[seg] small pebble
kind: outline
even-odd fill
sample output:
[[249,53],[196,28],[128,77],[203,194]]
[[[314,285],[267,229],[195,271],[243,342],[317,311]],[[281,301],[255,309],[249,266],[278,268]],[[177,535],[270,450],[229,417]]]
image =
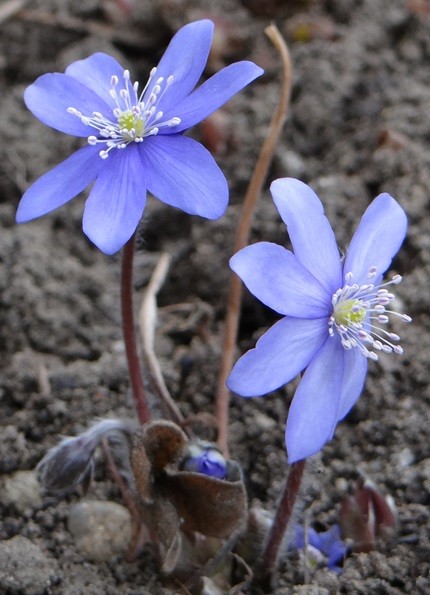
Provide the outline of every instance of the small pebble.
[[269,430],[273,429],[276,425],[276,421],[270,417],[263,413],[257,411],[257,412],[254,413],[254,417],[255,423],[257,427],[263,430]]
[[35,475],[34,471],[19,471],[4,479],[0,485],[0,498],[3,503],[8,505],[13,504],[20,514],[32,509],[38,508],[42,503],[40,492],[40,485]]
[[89,561],[104,562],[109,560],[113,557],[125,553],[130,542],[132,531],[130,516],[126,508],[114,502],[90,501],[85,501],[77,504],[70,510],[68,518],[68,528],[74,539],[76,547]]

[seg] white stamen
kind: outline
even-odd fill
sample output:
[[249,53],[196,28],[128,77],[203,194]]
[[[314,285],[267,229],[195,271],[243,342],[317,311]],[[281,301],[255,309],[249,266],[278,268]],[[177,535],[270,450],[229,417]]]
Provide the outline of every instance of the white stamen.
[[[391,316],[396,316],[405,322],[411,322],[411,317],[405,314],[401,314],[386,308],[396,297],[386,288],[390,285],[397,285],[402,279],[401,275],[396,275],[390,280],[376,287],[372,284],[365,284],[359,285],[353,282],[353,273],[349,272],[344,275],[345,285],[334,293],[332,297],[333,313],[330,318],[328,326],[329,336],[333,337],[336,330],[339,334],[342,346],[347,350],[357,347],[364,356],[373,360],[377,360],[378,356],[375,351],[380,351],[387,353],[394,352],[398,354],[404,353],[402,347],[396,344],[401,338],[395,333],[389,332],[380,326],[388,324]],[[370,267],[368,271],[368,278],[376,277],[378,267]],[[367,348],[366,343],[371,345],[375,352]]]
[[148,80],[139,96],[139,82],[131,83],[129,70],[124,70],[122,88],[118,75],[112,75],[109,80],[110,84],[109,95],[116,104],[112,111],[107,118],[100,112],[94,112],[90,115],[84,114],[73,107],[67,108],[67,112],[80,119],[82,123],[96,130],[96,134],[87,136],[88,144],[95,145],[100,143],[106,147],[99,152],[101,159],[106,159],[112,149],[125,149],[131,142],[142,143],[146,137],[157,135],[161,129],[166,127],[170,128],[179,125],[182,120],[176,116],[165,119],[164,111],[158,107],[162,98],[174,81],[174,77],[170,74],[167,78],[160,76],[154,81],[157,69],[153,68],[150,72]]
[[387,324],[389,321],[389,317],[381,314],[382,315],[377,316],[377,320],[382,324]]

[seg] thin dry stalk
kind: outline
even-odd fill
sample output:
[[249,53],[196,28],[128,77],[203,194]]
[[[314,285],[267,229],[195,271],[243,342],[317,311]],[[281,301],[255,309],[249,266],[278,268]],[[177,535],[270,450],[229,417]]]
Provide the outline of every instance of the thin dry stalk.
[[[269,169],[287,115],[291,91],[292,77],[292,67],[289,52],[285,42],[276,26],[271,25],[264,30],[279,53],[282,63],[282,80],[279,100],[270,124],[267,136],[262,146],[257,163],[246,194],[236,233],[236,239],[234,249],[234,254],[247,245],[256,204]],[[219,426],[218,444],[223,453],[228,457],[228,422],[229,392],[225,383],[233,364],[240,310],[242,291],[242,283],[238,276],[232,274],[230,278],[230,290],[228,299],[221,359],[216,400],[216,415]]]
[[179,409],[170,394],[165,383],[154,349],[154,338],[157,315],[157,304],[156,297],[164,282],[170,266],[171,258],[169,254],[165,253],[161,256],[155,268],[149,283],[142,302],[139,314],[139,322],[144,356],[152,379],[154,383],[154,387],[162,404],[167,411],[173,421],[180,425],[183,423],[184,419]]

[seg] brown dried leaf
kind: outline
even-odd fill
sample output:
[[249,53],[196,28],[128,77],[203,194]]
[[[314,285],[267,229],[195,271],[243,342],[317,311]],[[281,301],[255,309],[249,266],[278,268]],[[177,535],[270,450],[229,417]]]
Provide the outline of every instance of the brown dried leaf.
[[141,427],[134,435],[131,456],[133,472],[136,475],[142,476],[142,486],[144,494],[147,490],[143,488],[148,482],[148,477],[151,472],[159,472],[170,463],[176,460],[182,451],[187,441],[187,438],[183,431],[175,424],[169,421],[162,420],[152,422]]
[[170,463],[174,462],[178,457],[187,441],[185,433],[175,424],[168,421],[162,420],[145,425],[144,442],[147,455],[153,467],[154,471],[158,472],[165,468]]
[[165,476],[160,478],[159,487],[165,497],[172,501],[184,523],[184,529],[188,531],[197,531],[207,536],[223,538],[228,536],[244,522],[247,510],[247,502],[244,484],[240,476],[240,469],[230,462],[234,481],[222,480],[192,472],[167,472]]

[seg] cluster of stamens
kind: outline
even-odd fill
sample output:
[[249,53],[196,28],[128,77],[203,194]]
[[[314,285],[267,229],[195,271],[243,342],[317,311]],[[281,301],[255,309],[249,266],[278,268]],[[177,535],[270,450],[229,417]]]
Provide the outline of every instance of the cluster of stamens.
[[[124,87],[118,89],[119,79],[115,74],[111,78],[111,88],[109,92],[116,105],[113,111],[114,120],[108,118],[99,112],[93,112],[91,116],[84,115],[74,107],[69,107],[67,111],[80,119],[82,123],[93,128],[98,131],[98,135],[90,135],[87,140],[90,145],[102,143],[107,147],[99,152],[100,156],[104,159],[108,157],[110,151],[115,148],[123,149],[131,142],[141,143],[145,137],[157,135],[161,128],[177,126],[182,120],[178,117],[174,117],[164,120],[164,113],[157,107],[161,99],[174,81],[172,74],[166,78],[158,77],[155,81],[156,68],[152,68],[148,81],[142,92],[138,95],[139,82],[131,83],[129,70],[123,70]],[[150,94],[146,92],[150,84],[153,84]]]
[[[332,298],[333,312],[329,320],[329,335],[333,336],[335,330],[339,333],[343,347],[348,350],[357,347],[364,356],[376,361],[378,357],[377,351],[388,353],[394,352],[398,354],[404,353],[398,342],[401,338],[396,334],[381,327],[389,322],[389,315],[398,316],[403,322],[411,322],[411,317],[405,314],[401,314],[387,308],[391,302],[395,299],[395,295],[386,288],[390,285],[398,285],[403,278],[399,275],[395,275],[390,281],[376,286],[372,283],[360,285],[352,283],[354,275],[350,272],[345,275],[345,285],[340,289],[336,291]],[[377,273],[376,267],[370,267],[368,274],[369,280],[374,279]]]

